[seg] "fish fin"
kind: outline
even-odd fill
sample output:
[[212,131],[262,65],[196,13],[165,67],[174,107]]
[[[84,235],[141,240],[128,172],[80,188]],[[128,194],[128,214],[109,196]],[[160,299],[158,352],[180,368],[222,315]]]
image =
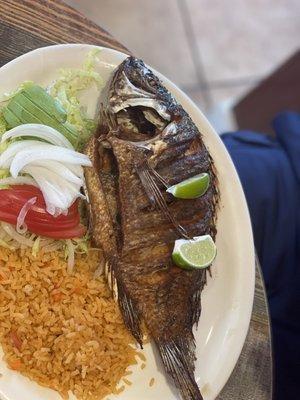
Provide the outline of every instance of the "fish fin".
[[194,324],[198,325],[199,320],[201,313],[201,294],[206,283],[207,279],[205,270],[202,270],[199,278],[197,283],[197,287],[196,291],[192,294],[191,300],[192,318],[191,323],[191,327],[195,325]]
[[105,265],[105,277],[109,287],[115,300],[118,298],[118,292],[115,275],[114,270],[115,261],[114,258],[108,258],[108,260]]
[[155,176],[157,179],[157,175],[153,174],[151,168],[146,161],[141,164],[136,166],[136,171],[139,177],[147,195],[152,205],[160,209],[165,216],[174,226],[180,235],[187,239],[191,239],[190,238],[184,227],[181,226],[171,213],[168,207],[165,199],[155,181]]
[[139,344],[142,349],[143,347],[143,336],[142,332],[140,328],[140,318],[135,306],[132,300],[128,295],[124,287],[118,279],[116,281],[117,285],[118,297],[118,302],[120,309],[126,328],[131,332],[133,336]]
[[198,325],[199,320],[201,313],[201,297],[202,287],[201,289],[197,289],[193,294],[192,299],[192,327],[194,324]]
[[162,183],[162,185],[166,188],[164,189],[168,189],[170,186],[168,182],[153,168],[149,165],[149,170],[158,181]]
[[113,256],[106,265],[105,273],[107,281],[115,299],[118,301],[119,306],[126,328],[131,332],[133,336],[139,344],[142,349],[143,347],[143,335],[140,328],[140,320],[139,315],[131,299],[126,292],[124,286],[121,281],[117,279],[116,269],[117,263],[117,259]]
[[172,378],[177,388],[180,390],[183,400],[203,400],[203,398],[194,377],[194,367],[195,357],[194,353],[195,349],[195,341],[191,332],[187,335],[183,335],[183,337],[170,340],[167,341],[161,340],[156,341],[162,360],[166,370]]

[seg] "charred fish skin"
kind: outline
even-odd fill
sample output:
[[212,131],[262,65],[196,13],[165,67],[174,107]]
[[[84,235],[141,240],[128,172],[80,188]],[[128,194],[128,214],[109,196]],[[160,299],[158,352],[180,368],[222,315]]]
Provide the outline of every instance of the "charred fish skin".
[[[126,325],[138,342],[142,345],[142,334],[139,321],[144,321],[159,350],[165,369],[172,377],[184,400],[198,400],[203,399],[194,378],[195,346],[192,328],[198,322],[201,311],[201,293],[206,283],[206,270],[183,270],[173,265],[171,258],[174,241],[179,238],[209,234],[214,238],[216,234],[216,209],[218,198],[216,175],[212,160],[197,128],[189,116],[142,61],[129,56],[117,69],[110,84],[106,106],[101,112],[101,121],[96,138],[92,138],[86,150],[93,157],[93,169],[86,168],[86,182],[91,202],[90,206],[94,224],[93,239],[103,249],[118,290],[118,302]],[[206,193],[198,199],[188,200],[175,199],[165,192],[165,186],[174,184],[202,172],[209,172],[211,184]],[[103,234],[104,226],[107,233]]]

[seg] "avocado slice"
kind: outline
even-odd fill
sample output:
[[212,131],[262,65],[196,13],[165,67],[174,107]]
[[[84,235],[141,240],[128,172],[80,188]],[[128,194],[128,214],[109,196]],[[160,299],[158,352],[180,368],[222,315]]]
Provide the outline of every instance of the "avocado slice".
[[3,110],[3,116],[7,123],[9,128],[13,128],[17,126],[22,124],[21,120],[9,109],[6,106]]
[[9,103],[6,108],[11,111],[21,122],[21,124],[34,123],[38,124],[42,124],[43,123],[41,119],[39,119],[38,115],[33,114],[28,110],[27,105],[28,100],[26,100],[25,106],[23,101],[22,100],[21,93],[20,93],[14,97]]
[[58,121],[62,123],[66,122],[67,117],[67,113],[58,101],[54,99],[40,86],[30,83],[26,84],[21,92],[21,94],[25,96],[30,100],[38,107],[50,116],[55,118]]
[[[55,129],[63,134],[73,145],[77,145],[77,132],[70,124],[66,123],[62,123],[50,115],[24,95],[26,94],[21,91],[10,100],[4,111],[4,117],[6,120],[6,112],[8,112],[11,122],[14,122],[12,125],[7,119],[7,121],[11,127],[17,126],[23,124],[34,123],[47,125]],[[17,118],[13,121],[12,121],[11,114]]]

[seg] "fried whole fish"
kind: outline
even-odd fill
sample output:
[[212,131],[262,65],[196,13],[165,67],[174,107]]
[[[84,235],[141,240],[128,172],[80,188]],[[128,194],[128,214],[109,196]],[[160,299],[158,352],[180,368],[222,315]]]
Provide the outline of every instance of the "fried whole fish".
[[[207,270],[182,270],[172,263],[171,253],[176,239],[209,234],[214,238],[216,234],[215,220],[218,196],[216,178],[213,162],[193,121],[152,72],[146,67],[142,61],[129,56],[117,69],[108,89],[107,103],[101,106],[100,121],[97,132],[87,145],[86,153],[92,161],[94,167],[84,169],[90,205],[91,230],[94,243],[102,249],[106,259],[111,277],[117,288],[119,306],[126,325],[141,346],[143,341],[141,326],[142,319],[156,344],[166,370],[172,377],[184,400],[198,400],[203,399],[194,378],[195,344],[192,331],[193,325],[198,323],[201,311],[201,292],[206,282]],[[165,191],[166,187],[203,172],[210,174],[210,187],[202,197],[191,200],[175,199]]]

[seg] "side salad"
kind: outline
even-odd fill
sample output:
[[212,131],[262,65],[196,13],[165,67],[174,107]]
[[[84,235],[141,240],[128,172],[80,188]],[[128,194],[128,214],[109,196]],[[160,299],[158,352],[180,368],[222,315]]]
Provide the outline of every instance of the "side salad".
[[6,96],[0,104],[0,245],[12,249],[30,247],[34,255],[41,249],[45,251],[64,250],[70,269],[74,266],[74,251],[87,251],[87,234],[79,211],[81,198],[85,200],[83,167],[92,165],[90,159],[80,151],[96,127],[95,121],[89,118],[79,99],[81,92],[94,85],[101,86],[102,82],[101,78],[95,70],[96,52],[91,51],[81,69],[62,69],[57,79],[45,88],[32,82],[25,82],[13,93]]

